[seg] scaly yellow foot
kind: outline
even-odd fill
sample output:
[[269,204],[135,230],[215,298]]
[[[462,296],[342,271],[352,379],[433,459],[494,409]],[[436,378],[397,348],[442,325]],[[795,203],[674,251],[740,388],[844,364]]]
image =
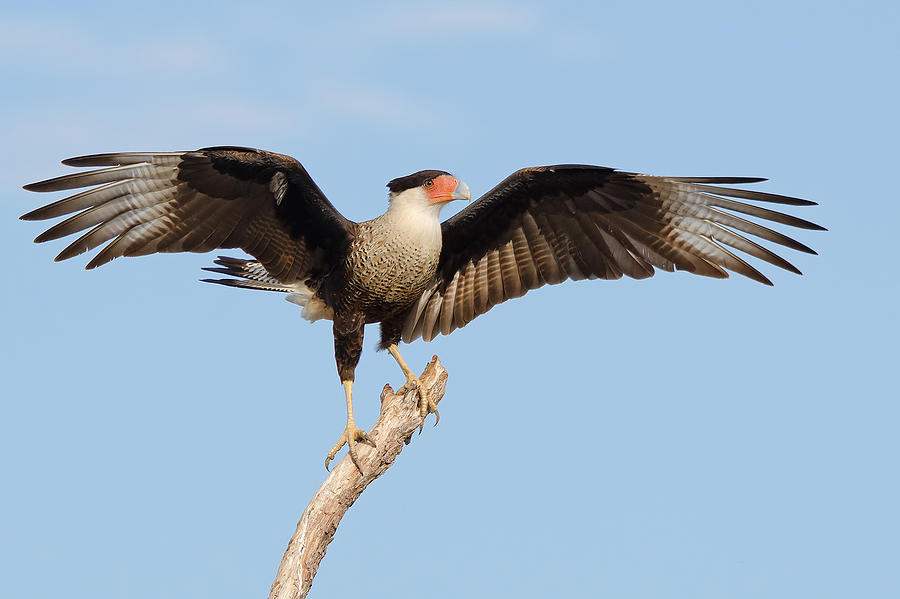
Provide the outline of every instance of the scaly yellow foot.
[[365,431],[357,428],[353,420],[352,397],[352,390],[353,380],[341,381],[344,388],[347,407],[347,426],[338,441],[329,452],[325,461],[325,466],[327,470],[330,463],[334,458],[339,450],[346,444],[348,447],[348,452],[354,464],[362,475],[363,472],[358,459],[355,445],[357,441],[365,443],[375,448],[376,444],[369,437]]
[[344,445],[348,445],[348,452],[353,462],[362,475],[364,473],[359,463],[355,444],[357,441],[369,444],[372,448],[376,444],[371,440],[365,431],[357,428],[352,420],[350,420],[338,441],[329,452],[325,461],[325,466],[328,470],[330,462],[335,458],[337,453]]
[[430,413],[434,413],[436,417],[434,425],[438,424],[440,418],[436,403],[431,399],[430,394],[426,389],[419,378],[410,369],[400,354],[396,344],[392,344],[387,347],[389,352],[395,359],[405,375],[407,380],[403,388],[417,389],[419,394],[419,401],[418,405],[422,421],[419,432],[421,433],[423,429],[425,420]]
[[417,376],[411,374],[407,376],[407,381],[404,387],[413,388],[417,389],[419,394],[419,400],[418,405],[422,421],[420,425],[420,435],[423,429],[425,420],[430,413],[434,413],[436,417],[434,427],[438,424],[440,418],[436,403],[432,400],[430,394],[426,389]]

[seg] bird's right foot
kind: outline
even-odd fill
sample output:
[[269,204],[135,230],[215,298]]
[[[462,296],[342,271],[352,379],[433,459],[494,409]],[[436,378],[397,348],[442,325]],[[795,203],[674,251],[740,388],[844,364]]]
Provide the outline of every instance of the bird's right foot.
[[338,441],[329,452],[325,461],[325,466],[328,470],[330,462],[335,458],[338,451],[346,444],[348,447],[348,452],[354,464],[361,474],[364,474],[359,463],[356,448],[356,442],[365,443],[373,447],[376,446],[365,431],[357,428],[352,420],[348,422],[344,431]]

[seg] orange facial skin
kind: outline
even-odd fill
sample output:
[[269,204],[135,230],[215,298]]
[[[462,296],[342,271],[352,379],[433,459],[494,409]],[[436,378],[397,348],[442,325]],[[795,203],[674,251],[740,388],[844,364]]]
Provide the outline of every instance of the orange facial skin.
[[441,175],[431,180],[424,185],[430,203],[435,204],[451,201],[455,199],[453,195],[459,184],[459,180],[451,175]]

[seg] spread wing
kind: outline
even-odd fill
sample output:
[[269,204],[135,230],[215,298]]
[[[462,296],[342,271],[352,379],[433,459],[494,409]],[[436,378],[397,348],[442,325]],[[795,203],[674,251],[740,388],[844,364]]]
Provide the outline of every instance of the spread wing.
[[23,215],[23,220],[42,220],[76,213],[36,237],[35,242],[49,241],[87,230],[55,258],[62,261],[107,243],[86,267],[92,269],[120,256],[134,256],[162,252],[203,252],[218,248],[240,248],[258,259],[272,277],[284,283],[299,281],[331,268],[335,256],[341,256],[351,240],[353,225],[335,209],[298,161],[286,156],[248,148],[217,147],[188,152],[102,154],[73,158],[62,162],[70,166],[106,167],[68,175],[24,186],[27,190],[45,192],[92,187],[86,190]]
[[795,273],[801,272],[781,257],[750,239],[755,237],[799,251],[814,254],[813,250],[793,239],[734,213],[739,213],[793,227],[822,230],[817,224],[731,198],[798,206],[815,205],[809,201],[772,194],[717,186],[763,181],[758,178],[666,178],[623,172],[596,166],[562,165],[520,169],[478,200],[442,224],[443,244],[438,270],[433,281],[407,316],[402,339],[408,342],[421,336],[427,341],[463,326],[495,305],[539,287],[572,279],[618,279],[624,275],[638,279],[653,276],[655,267],[666,271],[682,270],[709,277],[726,278],[730,270],[771,286],[767,277],[732,252],[729,247]]

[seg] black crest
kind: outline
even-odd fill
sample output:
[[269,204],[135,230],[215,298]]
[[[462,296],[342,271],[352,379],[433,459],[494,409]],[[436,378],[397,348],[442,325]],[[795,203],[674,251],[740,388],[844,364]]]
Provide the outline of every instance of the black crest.
[[439,170],[422,170],[404,177],[393,179],[386,185],[392,193],[397,193],[420,186],[430,179],[443,175],[448,175],[449,173]]

